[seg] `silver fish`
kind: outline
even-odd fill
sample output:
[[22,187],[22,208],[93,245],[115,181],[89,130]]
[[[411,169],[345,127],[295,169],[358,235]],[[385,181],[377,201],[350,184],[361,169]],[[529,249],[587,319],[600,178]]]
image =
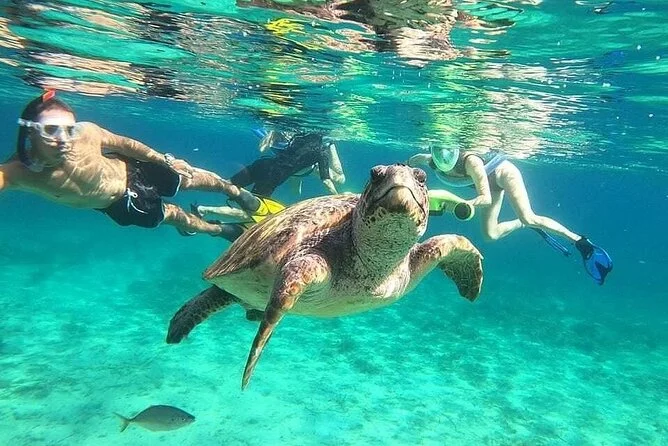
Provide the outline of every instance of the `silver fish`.
[[120,432],[124,431],[130,423],[135,423],[144,428],[153,431],[165,431],[178,429],[190,424],[196,420],[194,416],[178,408],[165,405],[155,405],[147,408],[131,418],[127,418],[122,415],[115,413],[122,421]]

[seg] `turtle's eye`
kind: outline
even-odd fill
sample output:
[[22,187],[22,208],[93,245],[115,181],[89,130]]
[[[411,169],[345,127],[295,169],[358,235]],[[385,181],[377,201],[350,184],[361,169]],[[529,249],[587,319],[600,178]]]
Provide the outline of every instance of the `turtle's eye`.
[[371,180],[374,183],[382,179],[383,175],[385,171],[384,167],[380,166],[375,166],[377,167],[372,168],[370,172]]
[[426,181],[426,174],[422,169],[414,168],[413,170],[413,174],[416,180],[422,185],[424,185]]

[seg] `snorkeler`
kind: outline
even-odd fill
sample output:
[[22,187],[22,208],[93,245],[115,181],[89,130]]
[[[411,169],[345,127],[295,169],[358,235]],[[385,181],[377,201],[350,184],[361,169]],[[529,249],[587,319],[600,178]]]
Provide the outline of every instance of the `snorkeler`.
[[263,153],[270,150],[274,156],[268,157],[261,157],[231,177],[231,182],[238,187],[246,187],[253,184],[251,192],[259,197],[261,201],[260,209],[251,215],[243,210],[229,206],[208,206],[193,204],[190,209],[202,217],[213,218],[230,217],[250,222],[257,222],[269,215],[279,212],[284,206],[269,197],[278,186],[289,180],[293,183],[294,189],[301,195],[301,183],[304,178],[316,172],[325,187],[333,194],[338,193],[335,184],[344,184],[345,177],[335,144],[318,133],[305,133],[292,135],[285,132],[269,131],[255,128],[254,133],[261,138],[258,149]]
[[[585,237],[574,233],[556,221],[548,217],[538,215],[533,212],[522,176],[518,168],[508,160],[504,154],[498,151],[491,151],[485,154],[478,154],[468,151],[460,152],[459,148],[449,149],[436,149],[432,147],[431,154],[416,154],[407,161],[410,166],[429,166],[444,184],[454,187],[474,186],[477,192],[477,197],[467,202],[480,210],[483,234],[490,240],[498,240],[521,228],[530,227],[540,234],[550,246],[565,255],[570,255],[569,249],[547,232],[555,234],[571,240],[582,255],[586,271],[599,285],[603,284],[606,277],[613,267],[612,260],[605,250],[595,245]],[[505,191],[518,218],[510,221],[498,222]]]
[[[292,134],[286,132],[268,131],[261,129],[255,129],[255,134],[262,137],[259,146],[260,152],[272,151],[274,156],[268,157],[263,156],[231,177],[231,182],[240,187],[246,187],[253,183],[252,193],[263,196],[270,196],[277,187],[289,179],[294,179],[297,183],[301,184],[301,179],[318,171],[320,179],[328,191],[333,194],[338,193],[334,183],[341,184],[345,183],[345,177],[336,146],[333,141],[316,132]],[[301,193],[301,185],[297,192]]]
[[191,166],[186,162],[168,154],[162,154],[135,140],[114,134],[90,122],[76,122],[74,111],[51,90],[31,101],[20,115],[16,152],[8,161],[0,165],[0,190],[11,188],[35,193],[55,202],[73,207],[100,210],[121,226],[131,225],[152,228],[163,223],[174,226],[181,234],[203,233],[228,238],[235,237],[236,229],[209,223],[171,203],[163,203],[162,197],[173,197],[180,189],[223,192],[250,215],[260,207],[260,199],[211,172]]

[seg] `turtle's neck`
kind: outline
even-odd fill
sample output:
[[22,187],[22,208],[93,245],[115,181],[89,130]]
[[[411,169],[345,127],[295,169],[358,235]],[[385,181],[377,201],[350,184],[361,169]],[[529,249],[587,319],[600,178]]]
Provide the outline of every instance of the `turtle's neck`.
[[352,248],[361,267],[369,272],[384,275],[395,268],[404,259],[411,248],[419,239],[419,235],[415,234],[415,226],[403,216],[388,216],[372,225],[368,226],[360,222],[353,226],[352,237]]

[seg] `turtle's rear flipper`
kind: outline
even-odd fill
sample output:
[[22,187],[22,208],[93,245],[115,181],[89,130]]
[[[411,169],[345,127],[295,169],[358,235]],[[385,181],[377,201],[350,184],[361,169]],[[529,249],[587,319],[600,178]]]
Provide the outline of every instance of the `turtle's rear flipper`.
[[246,319],[250,321],[262,321],[264,318],[264,311],[255,309],[247,309],[246,312]]
[[166,342],[170,344],[178,343],[186,336],[199,324],[215,312],[236,302],[237,300],[233,295],[216,286],[212,286],[190,300],[179,309],[170,321]]

